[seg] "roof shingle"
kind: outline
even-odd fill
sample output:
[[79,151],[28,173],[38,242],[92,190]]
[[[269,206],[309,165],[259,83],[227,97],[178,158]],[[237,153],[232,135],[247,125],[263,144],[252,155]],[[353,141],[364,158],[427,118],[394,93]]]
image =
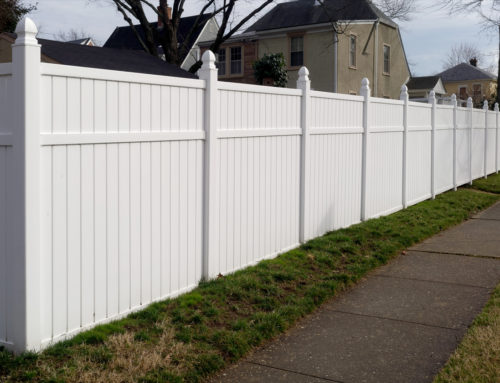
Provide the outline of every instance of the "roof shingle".
[[325,0],[323,5],[319,5],[316,0],[297,0],[292,2],[280,3],[251,26],[246,31],[262,31],[302,26],[318,24],[324,24],[337,21],[368,20],[375,20],[379,19],[389,25],[396,27],[397,25],[371,2],[367,0]]
[[492,74],[484,70],[474,66],[467,63],[462,63],[457,65],[438,74],[442,79],[443,82],[465,81],[470,80],[481,80],[485,79],[496,80],[496,77]]

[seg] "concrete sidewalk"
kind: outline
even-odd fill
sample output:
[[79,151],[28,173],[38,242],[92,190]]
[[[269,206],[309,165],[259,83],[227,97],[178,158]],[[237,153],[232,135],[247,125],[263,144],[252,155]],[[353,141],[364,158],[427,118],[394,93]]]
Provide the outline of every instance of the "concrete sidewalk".
[[472,321],[480,312],[500,279],[500,203],[464,223],[439,234],[416,246],[389,264],[372,273],[353,289],[325,305],[313,315],[302,321],[293,329],[216,377],[212,382],[280,382],[297,383],[344,382],[348,383],[369,382],[430,382],[458,345]]

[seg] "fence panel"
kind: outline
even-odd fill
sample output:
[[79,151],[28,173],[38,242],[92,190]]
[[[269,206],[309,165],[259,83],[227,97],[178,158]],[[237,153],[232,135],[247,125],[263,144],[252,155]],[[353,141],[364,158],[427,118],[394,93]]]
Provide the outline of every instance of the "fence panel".
[[10,290],[12,273],[10,272],[11,268],[9,255],[13,252],[8,243],[10,237],[9,232],[9,216],[14,213],[9,210],[9,205],[10,181],[12,146],[12,110],[14,106],[12,103],[12,81],[11,68],[10,64],[0,64],[0,345],[10,343],[10,328],[16,324],[14,318],[9,317],[9,308],[14,302],[11,301]]
[[71,71],[53,73],[52,67],[44,65],[42,119],[42,250],[43,342],[47,343],[85,327],[130,311],[154,301],[186,290],[196,285],[201,277],[202,242],[203,98],[203,82],[192,83],[192,87],[134,82],[132,76],[124,75],[123,81],[98,79],[102,71],[84,70],[86,77],[78,77]]
[[307,186],[309,191],[308,216],[307,220],[310,224],[308,237],[315,237],[331,230],[351,225],[360,221],[361,197],[361,175],[363,114],[363,97],[336,95],[313,91],[311,99],[311,145],[309,149],[311,154],[309,166],[310,182]]
[[432,129],[431,112],[432,106],[428,104],[410,102],[408,108],[408,127],[407,162],[407,183],[408,205],[414,204],[431,197],[431,130]]
[[454,187],[453,180],[453,152],[454,148],[453,137],[454,133],[453,116],[453,107],[438,105],[436,109],[435,158],[435,181],[436,193],[441,193],[451,189]]
[[481,177],[484,175],[484,157],[485,135],[485,112],[482,110],[476,110],[478,109],[472,111],[472,141],[471,145],[472,153],[472,175],[473,179]]
[[296,90],[274,89],[244,85],[219,83],[219,110],[217,127],[219,125],[219,157],[217,162],[219,169],[219,198],[221,202],[218,214],[219,232],[218,251],[213,260],[220,272],[224,274],[273,256],[299,244],[299,197],[300,165],[300,92]]
[[469,121],[470,111],[466,108],[457,108],[457,124],[456,141],[457,149],[456,147],[457,156],[456,154],[457,164],[456,163],[457,170],[457,185],[460,186],[470,182],[470,163],[469,150],[470,132]]
[[403,101],[376,99],[371,98],[369,113],[369,131],[370,136],[368,148],[367,165],[367,217],[374,217],[387,214],[402,208],[402,169],[403,147]]
[[497,137],[496,136],[497,132],[496,127],[496,112],[488,111],[487,118],[487,127],[488,125],[486,142],[487,144],[487,151],[486,166],[487,174],[490,174],[496,172],[496,163],[495,165],[496,157],[496,148],[497,150],[496,141]]

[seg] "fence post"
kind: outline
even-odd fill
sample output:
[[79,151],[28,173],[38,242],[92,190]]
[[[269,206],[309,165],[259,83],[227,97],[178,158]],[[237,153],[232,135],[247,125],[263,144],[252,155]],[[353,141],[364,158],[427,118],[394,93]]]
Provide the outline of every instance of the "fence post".
[[310,98],[310,85],[309,72],[306,67],[302,67],[299,71],[299,77],[297,83],[297,88],[302,90],[301,105],[301,127],[302,131],[301,144],[301,151],[300,186],[300,220],[299,239],[302,244],[308,239],[309,233],[309,226],[310,224],[307,217],[308,200],[309,196],[307,191],[308,189],[309,176],[308,172],[309,146],[310,135],[309,124]]
[[428,103],[432,105],[431,116],[432,131],[431,132],[431,194],[433,200],[436,196],[435,179],[435,146],[436,124],[436,101],[435,92],[431,91],[429,94]]
[[483,104],[483,108],[485,115],[485,123],[484,144],[484,178],[486,179],[488,174],[487,171],[487,153],[488,147],[487,149],[488,135],[488,110],[489,108],[488,101],[485,100]]
[[363,78],[361,84],[360,95],[364,97],[363,112],[363,128],[362,151],[362,169],[361,192],[361,220],[364,221],[368,219],[367,212],[367,177],[368,173],[367,168],[368,163],[369,135],[369,115],[370,93],[369,81],[367,78]]
[[495,166],[496,172],[498,175],[499,171],[498,161],[499,149],[499,141],[498,143],[499,137],[499,133],[498,135],[499,129],[499,104],[495,102],[494,110],[496,114],[495,115],[496,126],[495,143]]
[[467,100],[468,115],[469,129],[469,178],[470,184],[471,186],[473,181],[472,162],[472,150],[473,128],[473,102],[471,97],[470,96]]
[[24,18],[16,27],[17,39],[12,46],[13,94],[15,108],[13,112],[13,134],[12,191],[10,202],[15,214],[10,218],[12,249],[11,253],[12,267],[10,271],[13,301],[8,314],[14,319],[15,327],[12,336],[15,351],[19,351],[40,349],[41,341],[41,305],[40,284],[41,278],[40,241],[40,176],[39,172],[40,158],[40,56],[41,48],[36,38],[37,30],[35,23],[30,18]]
[[457,109],[457,99],[456,94],[452,94],[451,98],[451,102],[453,107],[453,185],[454,191],[457,191]]
[[204,186],[203,191],[204,205],[203,234],[203,244],[202,277],[205,281],[219,274],[218,255],[218,242],[217,238],[218,218],[217,212],[218,210],[219,199],[217,187],[218,183],[218,138],[216,113],[218,109],[218,71],[215,64],[215,55],[208,49],[202,56],[203,63],[198,73],[201,80],[205,80],[206,84],[204,106],[204,121],[205,139],[204,162]]
[[408,169],[407,160],[408,156],[407,152],[408,130],[408,106],[409,100],[408,89],[406,85],[401,86],[400,100],[404,102],[403,109],[403,123],[404,127],[403,136],[403,168],[402,181],[403,179],[402,188],[402,200],[403,208],[406,209],[408,205],[407,188],[407,173]]

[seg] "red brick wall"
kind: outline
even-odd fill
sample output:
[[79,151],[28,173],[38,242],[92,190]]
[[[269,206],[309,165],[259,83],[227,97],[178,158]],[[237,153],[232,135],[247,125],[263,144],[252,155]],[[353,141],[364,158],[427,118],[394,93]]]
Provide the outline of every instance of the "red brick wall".
[[[243,46],[243,74],[238,76],[234,76],[229,75],[221,77],[219,75],[219,80],[222,81],[234,82],[252,84],[256,84],[253,72],[253,64],[258,58],[258,41],[246,41],[242,42],[232,42],[220,45],[222,49],[223,48],[238,46]],[[209,48],[201,48],[202,55]],[[229,55],[229,52],[226,54]]]

